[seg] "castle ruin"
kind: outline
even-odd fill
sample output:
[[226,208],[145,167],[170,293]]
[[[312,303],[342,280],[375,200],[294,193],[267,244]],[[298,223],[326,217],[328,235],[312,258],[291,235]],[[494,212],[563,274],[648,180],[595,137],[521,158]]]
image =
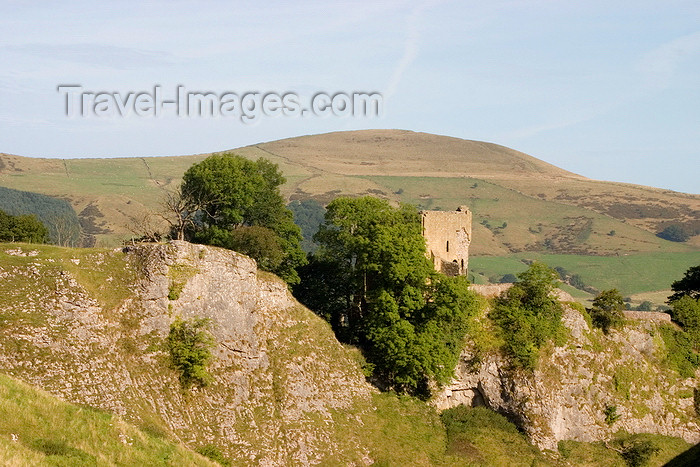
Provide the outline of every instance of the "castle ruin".
[[422,232],[426,242],[426,251],[434,266],[435,270],[449,276],[466,275],[468,267],[468,251],[471,240],[472,222],[472,212],[465,206],[461,206],[455,211],[421,211]]

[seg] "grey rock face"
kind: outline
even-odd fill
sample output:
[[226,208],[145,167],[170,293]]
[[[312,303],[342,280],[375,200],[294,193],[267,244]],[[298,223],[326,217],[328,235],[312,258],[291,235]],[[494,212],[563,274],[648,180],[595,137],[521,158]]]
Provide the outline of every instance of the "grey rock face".
[[[115,288],[128,291],[114,307],[107,307],[105,300],[86,289],[72,267],[48,257],[34,256],[29,267],[0,268],[0,289],[3,280],[26,285],[9,306],[8,316],[16,316],[19,324],[5,330],[0,338],[0,369],[67,400],[109,410],[143,426],[168,432],[194,448],[216,441],[220,448],[240,465],[313,465],[330,453],[343,449],[353,451],[351,457],[367,457],[362,446],[353,446],[353,440],[343,439],[341,448],[333,428],[336,414],[365,400],[362,410],[368,409],[374,389],[366,383],[359,366],[335,338],[328,324],[295,301],[282,281],[269,274],[259,272],[253,259],[230,251],[182,242],[166,244],[144,244],[79,260],[81,275],[112,261],[127,267],[131,283],[121,284],[110,276]],[[216,340],[215,359],[209,368],[214,380],[210,386],[183,391],[163,345],[171,324],[177,318],[205,317],[211,320],[210,332]]]
[[[565,346],[543,349],[537,370],[529,372],[510,368],[506,360],[495,352],[485,356],[478,365],[474,365],[474,351],[468,348],[463,352],[453,381],[434,397],[433,403],[439,410],[462,404],[469,406],[484,405],[506,415],[518,424],[539,448],[555,450],[559,440],[595,441],[608,439],[620,429],[633,433],[655,433],[681,437],[691,443],[700,442],[700,427],[693,408],[692,391],[697,384],[697,378],[682,379],[675,372],[662,368],[660,363],[664,342],[657,335],[657,323],[651,320],[632,323],[623,330],[604,337],[601,331],[590,328],[580,312],[568,308],[562,318],[571,335]],[[619,419],[611,426],[606,423],[604,411],[607,406],[616,406]]]

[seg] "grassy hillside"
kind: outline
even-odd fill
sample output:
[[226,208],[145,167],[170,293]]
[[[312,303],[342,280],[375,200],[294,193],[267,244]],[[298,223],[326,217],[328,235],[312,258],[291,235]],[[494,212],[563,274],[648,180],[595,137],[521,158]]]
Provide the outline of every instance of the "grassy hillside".
[[[349,396],[322,386],[360,372],[361,357],[356,349],[339,346],[328,324],[301,306],[273,313],[275,333],[267,335],[260,324],[256,331],[273,342],[266,355],[270,365],[252,372],[246,384],[244,358],[217,364],[212,372],[220,382],[187,395],[178,389],[177,378],[158,349],[158,331],[139,334],[140,325],[150,326],[159,316],[141,316],[134,292],[138,271],[120,249],[74,249],[43,245],[1,244],[0,257],[0,364],[13,378],[0,375],[0,462],[6,465],[212,465],[173,440],[180,439],[192,449],[215,444],[234,465],[255,465],[256,459],[242,453],[284,448],[309,432],[323,434],[315,446],[324,465],[345,465],[371,459],[378,465],[394,466],[413,465],[587,465],[619,465],[619,455],[599,444],[570,443],[558,452],[541,453],[505,419],[482,411],[461,420],[458,429],[446,430],[436,410],[420,400],[373,391],[367,398],[358,392],[350,406],[315,412],[312,408],[317,400]],[[16,381],[14,377],[44,385],[52,391],[94,406],[109,405],[124,411],[124,418],[81,405],[71,405]],[[690,447],[678,438],[656,437],[655,442],[664,449],[651,465],[659,465]],[[302,419],[277,424],[298,404],[305,405]],[[237,413],[235,421],[220,430],[220,413]],[[211,300],[203,291],[185,301]],[[163,314],[179,308],[178,301],[170,301]],[[262,405],[252,404],[255,393],[262,397]],[[289,394],[295,387],[301,388],[296,399]],[[69,301],[56,302],[56,295],[68,297]],[[263,273],[258,280],[276,280]],[[212,251],[191,260],[204,260]],[[175,420],[177,431],[167,424]],[[316,384],[304,383],[310,376]]]
[[86,466],[109,465],[178,466],[211,466],[218,465],[159,433],[140,430],[112,414],[87,407],[70,404],[0,373],[0,460],[3,466]]
[[[570,259],[571,272],[586,275],[586,264],[606,264],[606,278],[593,278],[601,284],[615,282],[612,278],[630,277],[635,284],[617,284],[628,293],[667,290],[669,282],[683,275],[685,261],[673,261],[661,271],[648,266],[665,254],[684,254],[693,259],[700,250],[700,234],[683,243],[668,242],[654,235],[668,225],[679,224],[691,231],[700,231],[700,196],[629,184],[591,180],[556,167],[525,154],[496,144],[400,130],[365,130],[293,138],[234,149],[236,153],[254,159],[263,156],[278,164],[288,180],[282,191],[289,200],[315,199],[324,203],[340,195],[372,195],[416,204],[424,209],[454,210],[458,205],[468,204],[475,216],[471,249],[474,265],[487,264],[490,256],[507,257],[517,266],[522,254],[540,254],[558,260],[560,255],[595,256],[600,259]],[[79,216],[85,233],[95,237],[97,246],[114,246],[137,231],[140,224],[158,222],[157,216],[146,217],[160,210],[164,192],[177,186],[185,169],[209,155],[107,159],[38,159],[0,154],[0,185],[69,199]],[[482,267],[484,274],[516,272]],[[636,262],[615,260],[633,254]]]

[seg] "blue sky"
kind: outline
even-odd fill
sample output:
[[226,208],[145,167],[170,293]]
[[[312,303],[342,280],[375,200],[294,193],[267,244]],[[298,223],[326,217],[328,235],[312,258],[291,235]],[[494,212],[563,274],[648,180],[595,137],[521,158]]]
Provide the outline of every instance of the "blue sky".
[[[195,154],[300,135],[365,128],[399,128],[493,142],[517,149],[566,169],[593,178],[643,184],[699,194],[700,190],[700,2],[695,1],[493,1],[367,2],[79,2],[0,2],[0,152],[37,157],[105,157]],[[384,115],[375,119],[344,117],[262,118],[249,125],[232,118],[137,117],[69,118],[63,114],[63,97],[55,90],[58,84],[81,84],[86,90],[126,92],[148,90],[158,83],[165,91],[179,84],[195,90],[246,92],[296,92],[300,94],[373,91],[384,94]]]

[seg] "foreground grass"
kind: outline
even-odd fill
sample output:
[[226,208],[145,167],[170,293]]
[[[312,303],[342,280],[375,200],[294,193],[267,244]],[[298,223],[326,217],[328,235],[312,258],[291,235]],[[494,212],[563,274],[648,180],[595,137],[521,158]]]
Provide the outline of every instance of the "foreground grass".
[[217,465],[182,446],[167,439],[145,433],[108,413],[67,403],[0,373],[0,459],[3,465],[29,466],[88,466],[111,465],[176,466],[208,466]]

